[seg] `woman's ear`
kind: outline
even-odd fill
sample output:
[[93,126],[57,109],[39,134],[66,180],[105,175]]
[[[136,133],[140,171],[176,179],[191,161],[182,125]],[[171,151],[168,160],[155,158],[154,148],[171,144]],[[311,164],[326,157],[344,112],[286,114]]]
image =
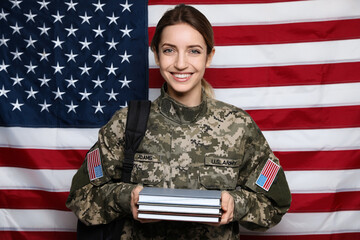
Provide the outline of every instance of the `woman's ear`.
[[215,48],[213,48],[210,53],[211,54],[208,54],[206,62],[206,67],[209,67],[212,61],[213,57],[215,53]]

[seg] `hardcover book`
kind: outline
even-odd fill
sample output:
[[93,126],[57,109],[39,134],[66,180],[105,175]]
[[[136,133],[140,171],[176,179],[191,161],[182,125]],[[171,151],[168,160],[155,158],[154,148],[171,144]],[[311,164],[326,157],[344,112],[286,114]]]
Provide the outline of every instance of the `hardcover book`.
[[201,206],[205,206],[220,207],[221,191],[215,190],[206,190],[184,189],[172,189],[160,188],[146,187],[142,189],[139,195],[139,204],[161,204],[182,205]]

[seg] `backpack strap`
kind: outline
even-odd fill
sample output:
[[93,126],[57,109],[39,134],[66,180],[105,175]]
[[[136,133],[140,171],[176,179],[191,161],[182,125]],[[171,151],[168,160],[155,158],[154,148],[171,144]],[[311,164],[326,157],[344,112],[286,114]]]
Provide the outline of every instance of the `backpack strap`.
[[126,126],[125,135],[125,144],[123,165],[122,172],[121,181],[123,182],[130,183],[131,173],[133,166],[134,156],[138,147],[139,147],[140,143],[145,135],[145,132],[147,128],[147,123],[149,115],[151,105],[151,101],[145,100],[134,100],[129,102],[128,110]]
[[[130,101],[128,109],[127,120],[125,134],[125,157],[123,163],[123,170],[121,178],[121,181],[129,183],[133,166],[134,156],[139,145],[144,136],[147,127],[147,123],[150,111],[151,102],[147,100],[138,101],[140,100],[133,100],[135,101]],[[121,218],[118,218],[107,224],[104,224],[92,226],[87,226],[79,220],[77,226],[77,240],[115,240],[120,239],[122,232],[125,219]]]

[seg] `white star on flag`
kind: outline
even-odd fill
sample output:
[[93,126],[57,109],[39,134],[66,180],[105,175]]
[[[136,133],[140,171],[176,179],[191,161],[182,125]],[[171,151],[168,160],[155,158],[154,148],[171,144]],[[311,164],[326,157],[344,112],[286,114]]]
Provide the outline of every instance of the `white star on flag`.
[[45,99],[43,104],[37,104],[42,107],[40,111],[41,112],[45,110],[48,112],[49,112],[48,106],[49,107],[53,104],[47,104],[46,100]]
[[29,99],[31,97],[35,99],[36,99],[35,94],[39,93],[37,92],[39,91],[34,91],[32,87],[31,87],[29,91],[24,91],[28,93],[28,95],[27,99]]
[[86,88],[85,87],[84,92],[80,92],[78,93],[82,96],[81,100],[82,102],[85,98],[86,99],[90,101],[89,96],[93,93],[88,93]]
[[34,17],[38,16],[36,15],[38,14],[32,14],[31,10],[30,9],[29,14],[25,14],[27,13],[23,14],[28,17],[27,18],[26,22],[30,21],[30,20],[34,22],[35,23]]
[[73,102],[72,100],[70,105],[65,105],[69,108],[67,113],[71,112],[72,110],[75,114],[76,112],[75,108],[76,109],[79,105],[74,105]]
[[102,108],[106,107],[104,106],[106,105],[100,105],[100,101],[99,100],[97,105],[93,105],[92,107],[96,108],[95,111],[96,114],[99,110],[102,114],[103,112]]
[[122,88],[125,86],[129,88],[130,88],[129,83],[133,81],[131,80],[127,80],[127,78],[125,75],[123,80],[120,80],[118,81],[122,83],[121,89]]
[[58,20],[61,24],[62,22],[62,18],[66,15],[60,15],[59,12],[58,10],[56,15],[52,15],[55,19],[53,23],[56,23]]
[[96,7],[95,12],[99,10],[101,10],[103,13],[103,11],[102,7],[106,4],[101,4],[100,0],[99,0],[97,4],[93,3],[93,5]]
[[123,33],[122,37],[127,36],[131,38],[130,33],[130,32],[134,30],[132,29],[128,29],[127,26],[126,24],[125,29],[120,29],[121,33],[122,31]]
[[73,3],[73,0],[70,0],[70,2],[66,2],[64,3],[68,5],[68,7],[67,11],[71,10],[69,9],[74,9],[72,10],[76,11],[75,6],[79,3]]
[[62,74],[62,70],[64,67],[65,66],[60,66],[58,61],[56,66],[52,66],[54,69],[54,73],[55,75],[58,71],[61,75]]
[[106,67],[107,70],[108,68],[109,73],[108,71],[108,75],[113,74],[116,76],[116,73],[115,72],[118,68],[113,67],[113,63],[112,62],[110,67]]
[[123,55],[118,55],[123,58],[122,59],[121,63],[125,62],[123,61],[128,61],[126,62],[130,63],[129,58],[133,55],[127,55],[127,52],[126,49]]
[[14,80],[13,86],[15,86],[17,84],[21,86],[22,86],[21,83],[22,80],[23,82],[24,78],[19,78],[18,73],[16,73],[16,77],[14,79],[13,77],[10,79]]
[[5,71],[7,72],[7,68],[11,65],[6,65],[3,59],[1,66],[0,64],[0,72],[4,70]]
[[23,1],[15,0],[10,0],[10,1],[13,5],[11,8],[19,7],[17,8],[21,9],[19,4]]
[[110,96],[109,97],[108,101],[111,101],[109,100],[114,99],[116,102],[117,98],[116,100],[116,95],[120,94],[118,93],[114,93],[113,89],[112,88],[110,93],[105,93]]
[[47,9],[48,10],[49,10],[47,6],[50,2],[47,2],[44,0],[42,2],[38,1],[38,4],[40,4],[40,9],[39,10],[41,10],[43,8]]
[[122,12],[125,12],[123,11],[128,10],[130,12],[131,12],[130,7],[134,4],[128,4],[128,0],[126,0],[125,4],[120,4],[123,8]]
[[4,97],[8,98],[7,93],[11,91],[10,90],[6,90],[4,87],[4,86],[3,84],[2,89],[0,89],[0,97],[2,96],[6,96]]
[[72,87],[76,88],[75,84],[78,80],[77,79],[73,79],[73,77],[71,74],[70,79],[66,79],[64,80],[68,82],[68,84],[67,88],[71,87],[69,86],[74,86]]
[[24,39],[24,41],[26,41],[28,43],[26,47],[27,49],[30,45],[31,46],[35,48],[34,43],[38,41],[37,40],[33,40],[31,35],[30,35],[28,40]]
[[20,112],[21,110],[21,106],[25,105],[23,103],[19,103],[17,98],[15,103],[11,103],[12,106],[13,104],[13,108],[12,111],[15,111],[13,110],[18,109]]
[[55,95],[54,101],[55,100],[58,98],[61,98],[59,99],[63,100],[62,95],[66,93],[65,92],[61,92],[59,88],[58,86],[57,91],[53,91],[53,92]]
[[48,82],[52,79],[48,78],[50,79],[47,79],[45,74],[44,73],[43,78],[38,78],[39,82],[40,80],[41,82],[40,88],[41,87],[44,85],[47,85],[45,86],[49,87]]
[[44,48],[42,53],[39,53],[37,54],[41,56],[40,61],[44,60],[49,61],[47,57],[52,54],[50,53],[46,53],[45,49]]

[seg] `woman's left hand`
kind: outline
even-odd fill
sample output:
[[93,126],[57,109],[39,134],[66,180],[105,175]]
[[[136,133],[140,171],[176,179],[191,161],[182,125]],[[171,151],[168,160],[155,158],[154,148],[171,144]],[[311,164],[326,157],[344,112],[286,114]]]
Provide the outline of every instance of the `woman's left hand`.
[[221,208],[223,212],[221,218],[219,225],[222,225],[230,223],[232,220],[233,222],[234,204],[234,200],[230,193],[226,191],[222,191],[221,196]]

